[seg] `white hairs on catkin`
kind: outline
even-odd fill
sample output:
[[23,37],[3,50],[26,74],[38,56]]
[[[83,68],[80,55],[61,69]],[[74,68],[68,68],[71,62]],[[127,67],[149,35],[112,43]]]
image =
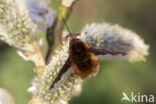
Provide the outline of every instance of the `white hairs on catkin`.
[[33,23],[30,18],[29,18],[27,9],[23,7],[17,2],[14,0],[1,0],[0,3],[0,33],[1,39],[10,45],[11,45],[18,48],[23,49],[28,51],[29,50],[33,50],[32,43],[33,45],[35,34],[36,36],[36,25],[34,24]]
[[[81,92],[81,84],[82,82],[80,78],[78,77],[73,73],[71,68],[64,74],[59,82],[55,84],[53,88],[50,91],[50,86],[57,76],[61,68],[62,68],[68,57],[68,48],[66,47],[70,46],[68,44],[64,44],[61,50],[56,51],[56,55],[53,57],[51,62],[46,66],[45,70],[39,79],[38,77],[36,82],[37,82],[35,86],[37,86],[39,93],[38,97],[44,102],[49,102],[53,104],[55,103],[57,104],[61,104],[62,100],[64,102],[68,102],[72,96],[75,96]],[[74,89],[74,91],[71,90]]]
[[143,39],[142,39],[135,33],[127,29],[125,29],[121,27],[118,25],[111,25],[106,23],[100,24],[96,24],[94,23],[90,25],[86,25],[82,31],[82,33],[86,33],[86,34],[82,39],[88,43],[91,47],[108,50],[111,51],[125,52],[128,55],[122,56],[124,55],[119,55],[115,56],[111,55],[99,55],[98,57],[103,60],[128,60],[132,62],[139,61],[144,61],[145,59],[144,57],[148,55],[148,52],[149,46],[144,43]]
[[[114,60],[114,58],[120,60],[125,59],[123,60],[136,61],[140,61],[144,60],[144,56],[148,56],[148,45],[146,45],[142,39],[136,34],[132,32],[117,25],[111,25],[104,23],[102,24],[96,24],[86,25],[83,29],[81,35],[77,37],[81,39],[84,41],[94,48],[103,49],[113,51],[125,52],[128,55],[124,56],[111,56],[104,55],[99,57],[99,59],[105,60],[109,59],[110,60]],[[61,80],[57,82],[51,90],[50,91],[50,87],[52,83],[57,76],[62,67],[65,63],[68,57],[68,53],[69,41],[65,44],[63,44],[61,49],[56,51],[56,55],[52,58],[51,62],[46,67],[44,72],[43,73],[39,79],[38,77],[35,84],[34,84],[37,88],[39,95],[38,93],[38,98],[44,102],[49,102],[59,104],[62,102],[68,103],[71,97],[77,93],[78,95],[81,91],[82,80],[79,77],[75,75],[71,68],[62,76]],[[64,32],[64,37],[66,33]]]
[[45,31],[48,27],[52,26],[56,18],[56,14],[55,11],[52,10],[49,5],[50,5],[49,2],[51,1],[47,0],[15,0],[18,2],[23,6],[29,11],[29,15],[32,21],[36,24],[37,24],[38,28],[38,31],[41,32]]

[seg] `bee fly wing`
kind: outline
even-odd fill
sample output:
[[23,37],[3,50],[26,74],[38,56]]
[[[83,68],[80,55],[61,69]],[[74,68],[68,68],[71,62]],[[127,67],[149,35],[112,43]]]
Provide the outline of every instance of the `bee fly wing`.
[[120,54],[124,56],[125,55],[127,54],[123,52],[120,52],[110,51],[102,49],[91,48],[90,51],[96,55],[106,55],[107,54],[116,55]]
[[61,69],[59,73],[53,82],[50,88],[51,90],[54,86],[56,82],[57,83],[61,78],[64,73],[67,72],[68,69],[72,66],[71,63],[70,59],[69,57]]

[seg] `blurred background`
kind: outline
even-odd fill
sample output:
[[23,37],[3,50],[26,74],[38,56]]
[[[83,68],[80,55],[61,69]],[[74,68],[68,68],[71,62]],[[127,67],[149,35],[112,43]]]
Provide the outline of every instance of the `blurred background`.
[[[129,96],[131,92],[145,94],[151,94],[156,96],[156,80],[155,82],[156,76],[156,39],[156,1],[154,0],[79,0],[76,4],[73,11],[72,15],[69,19],[68,24],[72,32],[76,32],[80,31],[85,24],[95,22],[101,23],[103,22],[107,22],[111,24],[118,24],[133,31],[137,33],[144,39],[146,43],[150,45],[150,54],[147,58],[146,62],[131,63],[127,61],[109,61],[99,62],[101,63],[100,67],[100,71],[96,77],[85,80],[83,87],[83,90],[80,96],[73,98],[70,102],[70,104],[121,104],[122,93],[122,92],[126,92]],[[31,86],[31,81],[33,78],[33,69],[34,65],[32,62],[28,62],[24,61],[21,57],[17,55],[15,48],[10,47],[4,43],[0,42],[0,87],[8,89],[14,97],[16,104],[27,104],[31,97],[30,93],[26,92],[27,88]],[[54,0],[52,5],[55,10],[60,0]],[[128,102],[123,102],[122,104],[128,104]],[[148,104],[146,103],[138,103],[141,104]]]

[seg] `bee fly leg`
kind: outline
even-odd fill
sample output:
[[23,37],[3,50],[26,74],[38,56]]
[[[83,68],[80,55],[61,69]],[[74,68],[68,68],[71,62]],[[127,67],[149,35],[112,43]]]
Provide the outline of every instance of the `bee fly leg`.
[[70,59],[69,57],[61,69],[59,73],[53,82],[50,88],[51,90],[54,86],[56,82],[57,83],[61,78],[64,73],[67,72],[68,69],[72,66],[71,63]]
[[103,55],[107,54],[116,55],[120,54],[124,56],[125,55],[127,54],[123,52],[120,52],[110,51],[102,49],[91,48],[90,51],[96,55]]

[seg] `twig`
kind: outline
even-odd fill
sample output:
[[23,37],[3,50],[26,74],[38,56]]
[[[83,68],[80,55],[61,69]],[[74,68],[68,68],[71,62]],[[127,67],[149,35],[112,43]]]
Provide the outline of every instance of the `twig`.
[[[62,32],[64,27],[64,23],[62,17],[64,17],[65,21],[67,21],[70,15],[74,4],[77,0],[62,0],[62,1],[58,8],[58,14],[56,24],[55,26],[51,28],[51,30],[48,29],[49,32],[47,32],[47,39],[49,40],[48,42],[50,46],[49,47],[48,52],[46,58],[46,63],[47,65],[50,61],[54,53],[54,49],[55,50],[57,46],[60,42],[62,38]],[[51,38],[52,36],[52,40]]]

